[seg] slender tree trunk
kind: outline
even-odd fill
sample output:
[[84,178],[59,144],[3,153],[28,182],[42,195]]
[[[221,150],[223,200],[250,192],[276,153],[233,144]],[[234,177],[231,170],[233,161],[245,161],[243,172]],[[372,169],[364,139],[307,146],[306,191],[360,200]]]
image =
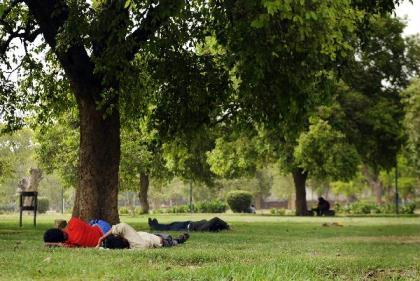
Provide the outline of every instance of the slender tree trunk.
[[141,212],[144,214],[150,213],[149,212],[148,193],[149,185],[149,178],[148,174],[142,172],[141,174],[140,172],[140,189],[139,194],[138,192],[141,208]]
[[366,166],[363,169],[363,173],[370,187],[372,188],[376,201],[377,204],[381,204],[383,203],[382,199],[383,193],[383,186],[379,178],[379,172],[373,171]]
[[93,93],[90,95],[76,95],[78,104],[80,119],[80,178],[73,215],[81,218],[85,220],[96,219],[103,219],[113,224],[119,222],[118,207],[118,176],[120,156],[120,122],[118,110],[114,108],[111,113],[97,108],[97,104],[91,96],[98,96]]
[[263,205],[263,199],[262,194],[261,192],[257,192],[255,195],[255,205],[256,209],[262,209]]
[[79,201],[80,196],[80,190],[79,185],[78,183],[75,189],[74,202],[73,206],[72,215],[74,217],[79,217],[80,215],[80,208],[79,206],[80,200]]
[[306,188],[307,172],[300,168],[297,168],[292,171],[295,187],[296,199],[295,203],[296,209],[296,215],[299,216],[305,216],[309,213],[307,211],[306,192]]

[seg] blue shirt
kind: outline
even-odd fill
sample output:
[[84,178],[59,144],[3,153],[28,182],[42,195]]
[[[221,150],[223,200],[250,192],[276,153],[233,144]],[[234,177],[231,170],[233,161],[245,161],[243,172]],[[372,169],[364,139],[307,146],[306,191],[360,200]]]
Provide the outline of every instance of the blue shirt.
[[101,230],[104,233],[102,234],[106,234],[111,229],[111,225],[107,222],[103,220],[101,220],[95,219],[97,220],[92,220],[88,223],[93,226],[97,225]]

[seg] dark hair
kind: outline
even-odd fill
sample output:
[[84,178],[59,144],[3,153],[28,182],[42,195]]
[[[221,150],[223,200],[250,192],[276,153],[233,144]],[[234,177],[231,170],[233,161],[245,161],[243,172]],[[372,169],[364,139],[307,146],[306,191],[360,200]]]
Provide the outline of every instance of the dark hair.
[[109,236],[105,238],[102,242],[102,247],[112,249],[128,249],[129,247],[129,242],[124,238],[120,236],[110,235]]
[[44,241],[44,242],[57,243],[66,241],[65,233],[61,230],[56,228],[53,228],[46,230],[43,237]]

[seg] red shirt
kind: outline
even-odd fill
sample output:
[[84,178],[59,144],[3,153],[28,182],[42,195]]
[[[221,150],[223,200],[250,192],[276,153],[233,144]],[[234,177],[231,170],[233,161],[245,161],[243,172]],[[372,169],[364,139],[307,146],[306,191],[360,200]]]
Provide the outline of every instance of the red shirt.
[[103,235],[101,229],[97,226],[92,226],[80,219],[73,216],[68,223],[67,227],[63,230],[67,233],[68,237],[67,241],[65,243],[69,246],[91,247],[95,247],[97,245],[100,238]]

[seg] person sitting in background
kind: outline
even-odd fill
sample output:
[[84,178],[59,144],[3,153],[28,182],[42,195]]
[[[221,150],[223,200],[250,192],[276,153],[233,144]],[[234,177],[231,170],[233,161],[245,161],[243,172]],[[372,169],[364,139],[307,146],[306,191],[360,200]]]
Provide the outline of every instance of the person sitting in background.
[[182,221],[174,222],[167,224],[160,224],[155,218],[153,219],[149,218],[148,221],[149,226],[152,230],[163,231],[202,231],[217,232],[223,230],[229,230],[230,226],[224,221],[217,217],[215,217],[209,220],[191,221]]
[[250,213],[255,214],[256,214],[256,209],[255,205],[252,204],[249,209]]
[[132,227],[125,223],[118,223],[120,224],[113,225],[110,230],[101,237],[100,238],[96,246],[99,247],[103,246],[104,248],[117,249],[122,249],[126,248],[135,249],[145,249],[163,247],[170,247],[178,245],[183,243],[188,240],[190,234],[184,233],[174,240],[171,235],[165,234],[154,234],[145,232],[137,231]]
[[44,233],[43,239],[46,246],[53,246],[76,247],[95,247],[102,236],[111,229],[111,225],[107,222],[102,220],[92,220],[89,224],[82,220],[76,217],[72,217],[69,221],[67,225],[64,229],[55,228],[49,229]]
[[315,211],[318,217],[319,216],[334,216],[335,212],[332,210],[330,210],[330,203],[322,197],[319,197],[318,199],[318,203],[317,208],[313,209],[313,211]]

